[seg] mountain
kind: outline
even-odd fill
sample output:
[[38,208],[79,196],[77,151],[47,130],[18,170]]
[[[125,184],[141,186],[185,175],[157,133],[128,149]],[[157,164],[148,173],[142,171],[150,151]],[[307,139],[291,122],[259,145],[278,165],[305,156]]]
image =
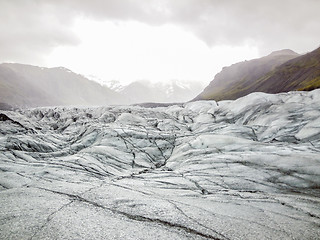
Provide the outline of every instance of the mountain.
[[154,83],[146,80],[142,80],[133,82],[127,85],[122,85],[119,81],[114,81],[104,82],[103,84],[122,95],[126,99],[131,103],[141,103],[152,102],[163,103],[184,102],[188,101],[196,96],[204,87],[202,83],[198,82],[191,82],[175,80],[172,80],[168,82],[158,82]]
[[112,81],[102,81],[102,85],[106,86],[110,89],[116,92],[120,92],[124,89],[125,85],[121,84],[121,82],[114,80],[110,80]]
[[286,92],[294,90],[303,91],[307,91],[315,89],[320,87],[320,46],[319,48],[311,52],[286,62],[264,76],[265,77],[260,78],[253,84],[249,87],[254,91],[261,91],[269,93],[273,93]]
[[247,240],[266,239],[320,239],[320,127],[320,88],[309,92],[293,92],[277,94],[253,93],[233,101],[199,101],[157,108],[146,108],[139,106],[114,106],[90,108],[56,107],[47,107],[0,112],[0,239],[36,240],[41,239],[149,239],[166,240],[170,239],[219,240],[243,239]]
[[106,87],[104,87],[97,83],[89,80],[83,76],[75,73],[63,67],[53,68],[46,68],[20,64],[5,63],[0,65],[0,102],[6,103],[15,106],[24,106],[28,107],[43,106],[84,105],[91,106],[96,105],[117,104],[121,104],[125,103],[120,95]]
[[117,81],[104,82],[91,75],[87,78],[79,74],[74,73],[68,69],[62,67],[52,68],[46,68],[22,64],[4,63],[0,65],[0,103],[8,104],[14,107],[61,106],[66,106],[70,105],[77,106],[98,106],[114,104],[129,104],[149,102],[165,103],[176,102],[185,102],[196,96],[204,87],[201,83],[191,82],[186,82],[175,80],[164,83],[153,83],[149,81],[137,81],[127,85],[123,85]]
[[258,80],[265,76],[267,74],[275,70],[279,66],[284,63],[299,56],[299,55],[291,50],[286,49],[284,50],[276,51],[267,56],[257,59],[242,62],[234,64],[228,67],[224,67],[221,72],[217,74],[211,83],[205,88],[203,92],[198,95],[194,100],[204,100],[213,99],[217,101],[220,100],[232,100],[246,95],[252,92],[257,91],[264,91],[264,88],[258,89],[254,87]]

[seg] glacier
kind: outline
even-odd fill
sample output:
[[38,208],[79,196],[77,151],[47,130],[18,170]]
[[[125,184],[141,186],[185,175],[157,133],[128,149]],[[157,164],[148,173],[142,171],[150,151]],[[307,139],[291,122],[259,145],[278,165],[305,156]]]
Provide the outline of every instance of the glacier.
[[0,239],[224,239],[317,239],[320,235],[320,89],[309,92],[293,92],[277,94],[254,93],[233,101],[198,101],[164,107],[149,108],[141,106],[110,106],[90,108],[82,107],[49,107],[0,112]]

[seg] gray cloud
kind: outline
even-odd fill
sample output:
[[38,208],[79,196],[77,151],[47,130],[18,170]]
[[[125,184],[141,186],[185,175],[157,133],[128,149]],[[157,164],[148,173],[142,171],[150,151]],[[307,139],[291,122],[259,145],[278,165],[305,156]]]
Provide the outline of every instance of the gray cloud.
[[92,0],[70,0],[66,1],[60,0],[0,0],[0,42],[1,60],[9,59],[14,61],[26,58],[39,58],[48,53],[57,45],[75,45],[80,41],[70,29],[76,16],[84,16],[99,20],[107,19],[121,21],[134,20],[153,25],[159,25],[169,23],[181,26],[196,35],[210,46],[221,44],[238,46],[247,43],[253,43],[258,45],[261,52],[265,54],[273,50],[285,48],[290,48],[299,52],[305,52],[319,46],[320,32],[320,15],[318,11],[320,4],[319,0],[270,0],[266,1],[246,0],[231,0],[227,1],[211,0]]
[[13,1],[7,0],[1,0],[0,3],[0,61],[36,62],[39,61],[55,47],[61,45],[74,45],[80,42],[71,31],[70,28],[72,22],[72,18],[68,18],[67,11],[63,12],[62,9],[40,1],[32,1],[17,0]]

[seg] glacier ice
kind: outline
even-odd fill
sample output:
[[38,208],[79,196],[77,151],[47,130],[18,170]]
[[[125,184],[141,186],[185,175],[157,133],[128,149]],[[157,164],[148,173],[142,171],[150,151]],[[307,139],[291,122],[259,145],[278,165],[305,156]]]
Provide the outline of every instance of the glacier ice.
[[276,94],[254,93],[234,101],[199,101],[166,107],[148,108],[137,106],[122,106],[87,108],[57,107],[2,111],[0,134],[0,239],[317,239],[320,234],[320,89],[309,92],[295,92]]

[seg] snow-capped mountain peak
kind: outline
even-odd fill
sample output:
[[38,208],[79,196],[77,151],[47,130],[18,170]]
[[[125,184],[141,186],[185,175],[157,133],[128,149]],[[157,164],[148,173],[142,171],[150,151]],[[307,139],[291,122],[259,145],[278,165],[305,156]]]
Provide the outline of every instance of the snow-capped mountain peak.
[[113,90],[121,94],[125,95],[125,97],[131,99],[132,103],[151,102],[183,102],[191,100],[195,96],[204,88],[202,83],[182,81],[180,80],[173,80],[166,82],[152,82],[148,80],[141,80],[135,81],[127,85],[123,85],[118,81],[114,81],[109,81],[103,82],[103,86],[104,85]]
[[114,91],[119,92],[120,92],[125,88],[125,84],[124,86],[120,81],[114,80],[110,80],[112,81],[102,81],[102,85],[107,87]]

